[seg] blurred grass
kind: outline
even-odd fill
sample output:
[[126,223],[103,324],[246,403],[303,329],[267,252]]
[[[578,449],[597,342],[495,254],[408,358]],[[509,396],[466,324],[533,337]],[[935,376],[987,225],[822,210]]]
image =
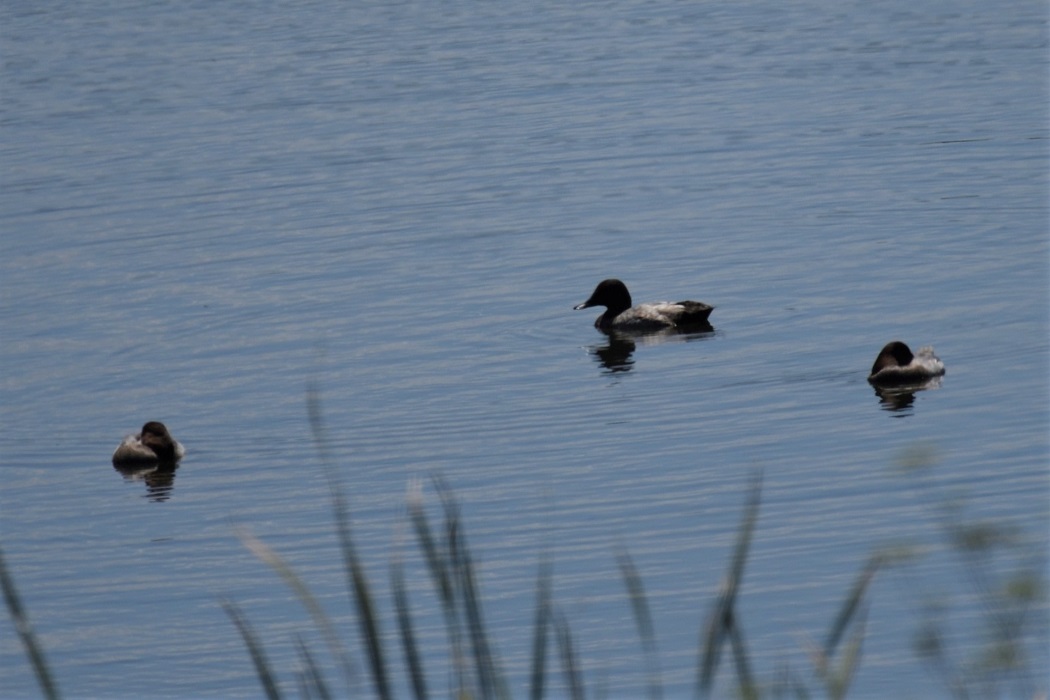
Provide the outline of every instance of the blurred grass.
[[[958,493],[948,494],[937,482],[934,467],[938,458],[936,450],[926,444],[904,450],[896,462],[899,470],[913,478],[917,489],[928,499],[937,518],[942,543],[959,564],[959,580],[966,588],[960,607],[976,605],[982,613],[976,629],[967,629],[966,646],[976,651],[965,651],[953,648],[960,635],[951,633],[950,620],[957,597],[946,591],[913,590],[922,600],[920,617],[912,648],[956,698],[993,697],[1047,697],[1046,649],[1041,649],[1042,659],[1031,659],[1025,639],[1037,625],[1045,639],[1047,627],[1047,552],[1033,547],[1016,526],[968,515],[967,499]],[[909,557],[907,563],[913,566],[917,558]]]
[[621,548],[617,558],[623,580],[625,584],[645,658],[648,683],[648,695],[653,700],[659,700],[662,696],[662,691],[654,628],[642,580],[626,548]]
[[[1034,673],[1042,663],[1026,656],[1024,636],[1046,613],[1045,555],[1026,553],[1026,565],[1003,570],[996,557],[1020,546],[1019,532],[992,522],[967,519],[961,502],[939,499],[943,539],[960,560],[983,612],[985,642],[976,658],[958,660],[943,629],[945,602],[930,604],[915,639],[915,654],[928,663],[954,697],[1039,697],[1047,681]],[[695,691],[698,696],[846,698],[862,662],[872,582],[883,569],[909,567],[918,559],[912,546],[887,547],[867,559],[842,599],[820,642],[809,647],[811,679],[808,685],[797,669],[778,667],[764,684],[753,669],[739,605],[751,543],[756,533],[761,502],[762,477],[755,474],[746,490],[741,518],[722,582],[699,631]],[[427,517],[420,483],[410,483],[406,514],[443,616],[448,646],[447,686],[436,695],[464,700],[511,697],[499,656],[487,626],[476,571],[457,502],[443,480],[433,480],[441,503],[439,523]],[[402,682],[417,700],[432,697],[421,651],[399,553],[392,559],[389,578],[396,618],[396,638],[403,656],[406,678],[391,678],[379,611],[353,538],[349,510],[331,458],[316,392],[309,393],[309,411],[314,437],[326,471],[347,588],[375,697],[392,698]],[[336,628],[305,583],[273,549],[243,529],[237,533],[244,546],[279,575],[308,612],[344,687],[341,693],[326,675],[326,666],[304,638],[296,636],[298,694],[304,698],[360,697],[355,664]],[[552,593],[553,566],[544,554],[537,569],[528,694],[534,700],[548,696],[553,661],[563,680],[558,694],[580,699],[601,694],[603,689],[588,689],[581,659],[568,618],[557,606]],[[655,630],[643,580],[626,548],[620,547],[615,554],[642,652],[648,698],[663,698],[663,685]],[[7,608],[45,698],[59,698],[59,691],[0,550],[0,580]],[[240,635],[265,696],[271,700],[286,697],[279,675],[246,616],[233,601],[220,603]],[[933,452],[919,449],[907,453],[900,463],[909,476],[927,472]],[[724,654],[731,659],[732,673],[718,676]]]
[[[762,476],[756,473],[747,488],[740,523],[719,592],[708,610],[696,654],[696,694],[701,697],[732,695],[743,698],[774,696],[846,698],[862,662],[872,583],[881,570],[915,561],[911,548],[886,549],[869,557],[844,595],[820,643],[809,649],[811,680],[808,685],[797,669],[780,668],[766,684],[759,681],[752,664],[738,604],[751,544],[756,532],[761,502]],[[485,621],[476,573],[457,503],[446,483],[434,479],[441,504],[441,521],[436,527],[426,515],[420,483],[410,483],[406,513],[444,618],[449,652],[449,695],[461,699],[511,697]],[[562,694],[581,699],[589,694],[579,654],[568,619],[552,599],[552,565],[545,555],[538,565],[528,693],[533,700],[547,697],[552,649],[563,680]],[[354,554],[347,509],[330,463],[316,394],[311,405],[312,424],[319,451],[326,462],[347,573],[359,618],[360,631],[371,659],[376,695],[388,698],[392,681],[387,678],[376,613],[361,565]],[[642,651],[648,698],[662,698],[663,692],[656,637],[643,580],[626,548],[619,548],[616,558]],[[416,699],[430,698],[423,659],[413,627],[409,598],[399,557],[392,563],[390,579],[408,685]],[[949,529],[948,541],[970,557],[1010,541],[1010,536],[986,523],[959,525]],[[1011,619],[998,621],[999,636],[1015,644],[1021,633],[1019,624],[1034,605],[1046,599],[1041,577],[1012,579],[1005,589],[1030,606]],[[985,657],[986,667],[996,671],[1029,662],[1005,641]],[[943,641],[934,627],[928,626],[916,653],[946,666]],[[280,574],[310,609],[308,592],[276,557],[257,545],[251,548]],[[906,454],[901,462],[907,473],[920,473],[934,452],[920,447]],[[975,697],[965,684],[952,677],[947,685],[958,697]],[[308,661],[305,674],[312,687],[323,687],[313,663]],[[718,682],[723,653],[731,658],[733,674]],[[259,677],[265,688],[271,673]],[[319,628],[331,627],[314,616]],[[979,562],[971,562],[973,572],[981,569]],[[259,655],[249,647],[253,660]]]
[[[409,490],[407,515],[444,616],[450,652],[449,678],[452,698],[511,698],[485,619],[476,574],[456,501],[443,481],[434,481],[441,501],[441,523],[435,528],[424,508],[420,485],[413,483]],[[707,616],[697,655],[697,694],[707,697],[713,692],[723,650],[728,645],[734,668],[733,694],[746,698],[760,698],[766,690],[780,694],[789,686],[782,682],[765,689],[755,680],[740,618],[736,609],[751,541],[756,530],[762,481],[757,475],[749,486],[737,538],[720,591]],[[547,696],[551,648],[562,679],[563,692],[573,699],[590,696],[570,623],[551,595],[552,566],[545,556],[538,566],[528,696],[536,700]],[[880,562],[874,557],[859,574],[830,626],[821,649],[814,654],[814,669],[827,697],[844,698],[860,661],[867,607],[866,594]],[[389,698],[395,681],[388,676],[377,614],[361,562],[356,558],[347,511],[337,486],[333,488],[333,502],[347,576],[361,636],[371,664],[375,695]],[[663,694],[655,632],[643,581],[627,549],[620,548],[616,556],[643,654],[648,697],[661,698]],[[392,562],[390,578],[400,646],[405,662],[406,683],[417,700],[431,697],[414,628],[409,598],[399,554]],[[279,574],[308,610],[327,639],[333,630],[302,581],[289,570],[283,560],[255,538],[241,534],[244,544]],[[268,667],[261,646],[237,609],[225,604],[240,632],[268,697],[280,697],[273,670]],[[309,648],[300,639],[300,688],[305,697],[329,697],[330,693]],[[795,676],[790,685],[797,695],[810,696]],[[328,640],[331,655],[340,658],[342,645]],[[837,665],[833,663],[843,638],[849,639]],[[353,694],[348,680],[346,694]]]
[[223,608],[236,627],[251,657],[257,676],[264,691],[269,700],[276,700],[282,696],[279,690],[275,674],[271,669],[271,665],[267,660],[263,646],[249,623],[235,604],[229,601],[222,601]]
[[37,640],[12,578],[9,572],[1,549],[0,552],[0,587],[2,587],[5,603],[20,640],[32,666],[43,696],[49,699],[59,698],[60,694],[55,680],[46,661],[42,647]]

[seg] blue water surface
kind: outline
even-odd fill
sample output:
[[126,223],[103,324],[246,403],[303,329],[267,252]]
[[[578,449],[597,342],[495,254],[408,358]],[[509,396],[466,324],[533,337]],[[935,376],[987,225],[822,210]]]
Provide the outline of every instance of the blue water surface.
[[[877,572],[867,596],[864,650],[852,697],[950,697],[950,682],[917,656],[913,642],[931,608],[944,615],[946,654],[960,670],[984,651],[986,613],[973,584],[982,571],[996,586],[1029,569],[1045,578],[1050,524],[1050,386],[1047,9],[1045,3],[915,2],[309,3],[125,3],[1,7],[0,318],[3,401],[0,425],[0,545],[63,694],[99,698],[259,697],[263,691],[222,601],[234,601],[253,625],[286,693],[295,695],[299,637],[313,649],[334,686],[361,697],[372,692],[333,521],[330,476],[345,490],[354,540],[373,587],[397,697],[409,696],[389,586],[389,564],[402,559],[432,695],[446,696],[452,682],[442,611],[407,519],[408,494],[419,488],[435,528],[442,515],[435,479],[454,493],[475,562],[488,631],[513,696],[527,694],[538,566],[550,558],[554,607],[570,627],[588,694],[627,699],[646,694],[650,677],[616,553],[629,552],[646,588],[664,697],[693,696],[701,631],[731,561],[751,480],[761,473],[762,502],[736,608],[756,680],[769,690],[788,676],[821,694],[811,657],[873,553],[902,547],[921,556]],[[709,333],[613,343],[591,326],[597,310],[572,311],[604,277],[623,278],[638,301],[693,298],[715,305]],[[865,380],[878,349],[892,339],[933,346],[948,368],[941,386],[883,402]],[[109,465],[116,443],[147,420],[163,420],[189,452],[169,479],[126,479]],[[308,584],[356,661],[346,690],[308,613],[282,579],[239,541],[243,530],[271,545]],[[1004,698],[1045,695],[1046,593],[1031,606],[1022,640],[1028,668],[992,688]],[[1012,543],[973,563],[948,551],[944,524],[957,521],[1009,529]],[[5,698],[36,697],[37,684],[16,634],[0,634],[0,690]],[[713,692],[731,696],[736,676],[726,651]],[[551,661],[550,696],[569,694],[556,661]],[[310,424],[308,397],[315,398],[323,423]]]

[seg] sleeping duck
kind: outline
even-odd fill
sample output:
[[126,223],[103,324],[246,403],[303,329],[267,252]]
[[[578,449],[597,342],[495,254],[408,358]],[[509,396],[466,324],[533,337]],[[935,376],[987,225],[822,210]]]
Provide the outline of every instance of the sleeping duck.
[[126,465],[156,463],[167,464],[173,464],[184,456],[185,450],[181,444],[173,438],[164,424],[156,421],[151,421],[144,424],[140,434],[127,436],[114,452],[112,459],[114,465]]
[[573,308],[577,310],[597,306],[605,306],[607,310],[595,320],[595,327],[603,331],[647,332],[668,329],[686,329],[707,326],[707,320],[714,307],[704,303],[695,301],[663,302],[641,304],[632,307],[632,300],[626,285],[618,279],[606,279],[598,284],[591,296],[584,302]]
[[893,341],[884,346],[873,364],[868,380],[874,386],[889,387],[921,384],[931,379],[945,374],[945,367],[942,361],[935,355],[932,347],[921,347],[915,355],[906,344],[900,341]]

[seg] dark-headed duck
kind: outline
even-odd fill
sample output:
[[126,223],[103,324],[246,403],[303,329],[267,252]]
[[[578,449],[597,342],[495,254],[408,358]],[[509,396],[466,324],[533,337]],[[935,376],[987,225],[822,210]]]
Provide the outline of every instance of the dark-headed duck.
[[112,460],[115,465],[129,464],[159,463],[173,464],[184,456],[185,450],[181,444],[173,438],[164,424],[156,421],[151,421],[144,424],[140,434],[127,436],[113,454]]
[[877,386],[896,386],[918,384],[945,374],[945,367],[942,361],[935,355],[932,347],[922,347],[914,354],[906,344],[900,341],[893,341],[884,346],[873,365],[867,381]]
[[632,307],[632,300],[626,285],[618,279],[606,279],[598,284],[591,296],[584,302],[573,308],[577,310],[597,306],[604,306],[607,310],[597,318],[594,325],[599,329],[605,331],[636,331],[640,332],[679,328],[693,328],[706,325],[708,318],[714,307],[704,303],[695,301],[663,302],[641,304]]

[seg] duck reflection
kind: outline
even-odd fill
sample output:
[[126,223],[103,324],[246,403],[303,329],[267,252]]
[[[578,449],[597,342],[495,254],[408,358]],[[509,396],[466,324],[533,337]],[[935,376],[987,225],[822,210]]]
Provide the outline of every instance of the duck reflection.
[[874,391],[879,400],[880,406],[885,411],[904,414],[909,413],[914,402],[916,393],[923,390],[940,388],[941,384],[941,377],[935,377],[924,382],[908,385],[903,385],[890,387],[873,385]]
[[179,464],[173,462],[131,465],[127,464],[114,464],[114,469],[122,475],[125,481],[130,482],[142,481],[146,488],[146,496],[150,501],[157,502],[167,501],[170,497],[174,487],[175,474]]
[[603,368],[607,371],[612,373],[629,371],[633,367],[634,361],[632,357],[637,345],[632,338],[615,334],[609,334],[606,343],[592,346],[588,349]]
[[618,373],[630,371],[634,365],[633,354],[639,345],[656,345],[668,342],[690,341],[714,336],[714,328],[707,322],[686,328],[670,328],[642,333],[637,332],[611,331],[602,331],[606,337],[604,343],[590,346],[589,351],[606,373]]

